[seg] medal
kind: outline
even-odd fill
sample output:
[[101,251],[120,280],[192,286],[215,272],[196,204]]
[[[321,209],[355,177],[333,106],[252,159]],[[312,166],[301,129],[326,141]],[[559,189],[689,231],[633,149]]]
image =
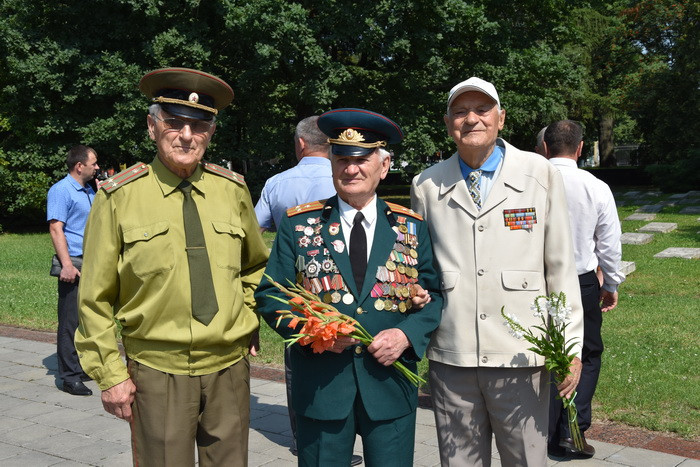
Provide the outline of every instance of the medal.
[[319,235],[315,235],[317,236],[314,236],[312,241],[314,246],[319,246],[323,245],[323,238]]
[[314,230],[312,227],[308,226],[304,228],[304,234],[309,237],[313,235],[314,234]]
[[385,265],[388,271],[395,271],[396,269],[396,264],[390,260],[388,260]]
[[340,230],[340,224],[338,223],[333,223],[329,225],[328,231],[330,235],[334,235],[333,236],[338,234]]
[[309,246],[311,242],[311,239],[307,236],[303,236],[299,238],[298,243],[301,248],[305,248]]
[[398,306],[398,308],[401,313],[405,313],[406,311],[406,304],[404,302],[400,302]]
[[353,303],[354,299],[353,295],[349,293],[346,293],[342,298],[342,302],[347,305],[349,305]]
[[333,246],[335,251],[339,253],[341,253],[344,251],[345,247],[344,242],[340,240],[334,240],[332,243]]
[[384,310],[387,311],[391,311],[393,306],[393,302],[391,300],[387,299],[385,300],[384,301]]
[[374,307],[377,311],[381,311],[384,310],[384,301],[381,299],[377,299],[374,303]]
[[331,273],[333,270],[334,266],[334,262],[330,259],[326,259],[322,261],[321,266],[321,270],[325,273]]
[[318,276],[319,270],[321,266],[315,259],[312,259],[311,261],[306,264],[306,268],[305,269],[307,278],[308,277],[310,277],[314,278]]
[[332,301],[332,297],[331,293],[325,293],[323,297],[323,302],[327,304],[330,304]]
[[336,304],[340,302],[341,300],[341,295],[339,292],[335,291],[332,293],[331,294],[331,300],[333,304]]

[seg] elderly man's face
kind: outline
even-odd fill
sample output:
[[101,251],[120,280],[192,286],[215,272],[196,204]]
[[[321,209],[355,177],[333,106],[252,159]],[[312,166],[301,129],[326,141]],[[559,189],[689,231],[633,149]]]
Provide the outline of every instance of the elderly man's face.
[[378,152],[374,150],[372,154],[364,156],[346,156],[332,155],[331,160],[334,186],[340,198],[357,209],[362,208],[373,197],[380,180],[385,178],[390,167],[390,156],[382,160]]
[[[161,110],[159,117],[155,119],[149,114],[148,119],[148,127],[149,135],[156,143],[158,150],[158,157],[165,166],[178,176],[185,178],[191,174],[203,157],[215,129],[215,124],[212,124],[207,132],[194,132],[190,124],[185,125],[182,129],[178,130],[170,128],[161,120],[175,117]],[[195,120],[176,117],[180,120],[194,124]]]
[[453,102],[448,113],[444,118],[448,133],[454,140],[460,150],[474,150],[487,149],[494,146],[499,132],[503,127],[505,119],[505,110],[499,111],[496,102],[483,93],[475,91],[468,91],[458,96]]

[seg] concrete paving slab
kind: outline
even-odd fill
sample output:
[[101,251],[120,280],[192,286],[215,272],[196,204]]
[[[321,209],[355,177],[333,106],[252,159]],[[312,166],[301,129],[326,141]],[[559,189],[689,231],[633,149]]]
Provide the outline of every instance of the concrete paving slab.
[[685,207],[678,212],[681,214],[700,214],[700,206],[687,206],[689,207]]
[[133,467],[133,460],[132,455],[130,450],[119,454],[108,457],[102,460],[96,465],[100,466],[111,467]]
[[625,261],[621,261],[620,266],[620,271],[626,276],[628,276],[633,273],[636,269],[636,264],[635,262]]
[[629,197],[627,198],[633,197],[637,197],[643,194],[643,192],[639,191],[628,191],[623,194],[624,197]]
[[687,197],[687,193],[677,193],[670,195],[668,199],[682,199]]
[[624,448],[605,459],[608,461],[630,466],[643,466],[666,467],[674,467],[681,463],[684,459],[683,457],[642,449]]
[[655,258],[674,258],[674,257],[686,259],[700,259],[700,248],[668,248],[654,255]]
[[664,206],[660,204],[656,204],[654,205],[644,205],[639,207],[636,211],[638,213],[658,213],[662,210]]
[[677,229],[677,223],[652,222],[638,229],[641,233],[642,232],[667,233]]
[[653,213],[634,213],[624,219],[626,221],[651,221],[655,219],[657,214]]
[[[37,467],[52,466],[65,461],[67,460],[57,456],[48,455],[37,451],[29,450],[25,452],[13,457],[3,460],[2,463],[3,467]],[[83,465],[81,464],[73,463],[73,465]]]
[[677,466],[679,467],[700,467],[700,460],[688,459],[686,459]]
[[18,455],[29,451],[28,449],[13,445],[0,442],[0,461],[9,458],[14,457]]
[[622,234],[620,240],[622,244],[641,245],[650,243],[653,239],[653,234],[649,234],[633,232],[626,232]]

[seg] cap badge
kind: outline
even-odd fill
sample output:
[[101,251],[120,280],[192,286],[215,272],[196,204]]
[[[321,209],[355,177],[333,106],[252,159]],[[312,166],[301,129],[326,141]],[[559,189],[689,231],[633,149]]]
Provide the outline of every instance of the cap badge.
[[361,142],[366,141],[362,134],[358,132],[352,128],[349,128],[342,132],[339,136],[338,140],[345,142]]
[[198,103],[199,99],[198,93],[192,92],[189,96],[188,98],[189,102]]

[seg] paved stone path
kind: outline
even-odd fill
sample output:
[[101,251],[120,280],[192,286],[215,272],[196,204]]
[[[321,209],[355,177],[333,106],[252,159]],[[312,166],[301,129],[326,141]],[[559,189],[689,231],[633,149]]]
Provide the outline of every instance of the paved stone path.
[[700,259],[700,248],[692,248],[670,247],[654,255],[655,258],[674,258],[674,257],[686,259]]
[[634,213],[624,219],[624,220],[629,221],[651,221],[655,219],[657,214],[653,213]]
[[[4,467],[77,466],[131,466],[128,424],[103,412],[98,389],[93,381],[88,384],[96,394],[89,397],[72,396],[59,391],[56,386],[56,365],[55,344],[0,335],[0,464]],[[251,378],[251,421],[249,451],[249,466],[296,466],[296,459],[289,450],[291,440],[287,416],[285,389],[281,382],[258,378]],[[597,450],[596,456],[591,460],[550,459],[548,465],[584,466],[588,467],[625,466],[700,467],[700,461],[687,456],[700,457],[697,443],[685,442],[685,448],[679,448],[683,455],[676,455],[593,440],[588,440]],[[438,466],[439,462],[433,415],[429,409],[419,408],[417,417],[415,459],[415,466]],[[498,454],[494,447],[494,466],[499,466]],[[356,452],[362,452],[359,439],[356,444]]]
[[651,222],[638,229],[641,232],[648,232],[667,233],[677,229],[677,223],[661,222]]
[[641,245],[649,243],[653,240],[653,234],[640,233],[634,232],[625,232],[621,234],[620,240],[622,244]]

